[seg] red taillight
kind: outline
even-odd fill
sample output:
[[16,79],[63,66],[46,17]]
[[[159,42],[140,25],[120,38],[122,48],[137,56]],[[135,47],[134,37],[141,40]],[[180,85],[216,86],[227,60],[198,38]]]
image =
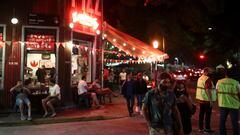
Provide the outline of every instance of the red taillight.
[[186,73],[185,75],[184,73],[184,77],[187,77]]
[[173,77],[177,78],[176,77],[178,76],[174,74]]

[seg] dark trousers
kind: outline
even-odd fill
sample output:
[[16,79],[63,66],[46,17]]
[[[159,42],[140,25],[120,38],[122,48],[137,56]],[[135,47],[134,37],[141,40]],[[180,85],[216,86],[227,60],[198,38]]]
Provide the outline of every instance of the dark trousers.
[[132,114],[133,113],[134,101],[134,95],[130,96],[127,96],[125,97],[127,102],[127,106],[129,114]]
[[137,104],[141,112],[142,106],[142,102],[145,95],[146,94],[138,94],[137,97]]
[[203,126],[203,122],[205,118],[205,129],[211,129],[210,125],[211,121],[212,107],[210,107],[210,103],[200,103],[199,119],[199,124],[198,122],[199,126],[199,129],[204,129]]
[[230,114],[232,124],[233,134],[234,135],[239,135],[238,119],[239,118],[238,114],[239,116],[239,110],[237,109],[233,109],[222,107],[220,107],[220,135],[227,135],[226,128],[225,124],[227,119],[228,114]]

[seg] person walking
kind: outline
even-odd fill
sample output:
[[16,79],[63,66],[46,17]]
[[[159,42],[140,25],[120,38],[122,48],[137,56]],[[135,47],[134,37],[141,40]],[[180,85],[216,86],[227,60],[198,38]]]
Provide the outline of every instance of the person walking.
[[183,129],[185,135],[189,135],[191,133],[192,129],[192,127],[191,118],[194,111],[193,104],[191,97],[188,93],[187,90],[185,83],[181,81],[178,81],[175,88],[174,87],[174,92],[176,96],[178,109],[180,113]]
[[133,115],[134,100],[135,90],[136,89],[134,80],[132,79],[132,75],[130,74],[127,75],[127,79],[124,83],[123,81],[122,93],[126,100],[127,104],[128,112],[129,112],[129,116],[132,117]]
[[227,135],[226,128],[225,124],[227,119],[227,116],[230,115],[232,123],[233,135],[239,135],[239,127],[238,122],[239,116],[240,100],[240,85],[238,81],[229,77],[230,75],[234,73],[230,71],[232,70],[227,70],[225,78],[222,79],[218,81],[216,87],[218,95],[218,104],[220,108],[220,125],[219,129],[220,135]]
[[147,84],[145,80],[143,78],[142,73],[138,73],[137,75],[137,79],[135,83],[136,88],[137,104],[137,108],[139,109],[135,109],[140,112],[141,116],[142,114],[142,110],[141,112],[142,108],[142,101],[144,97],[147,92]]
[[127,73],[126,73],[125,69],[121,69],[123,70],[119,73],[119,84],[120,88],[119,86],[120,92],[121,94],[122,91],[122,87],[124,82],[125,82],[127,77]]
[[[199,122],[198,124],[199,128],[199,132],[205,132],[210,133],[215,132],[211,129],[210,122],[211,124],[211,119],[212,109],[214,101],[216,101],[216,90],[214,90],[213,82],[212,81],[208,75],[210,71],[209,72],[210,68],[207,67],[203,69],[203,73],[201,77],[199,78],[197,82],[196,99],[199,104],[200,108],[199,115]],[[204,122],[203,124],[204,119],[205,117],[205,129],[204,126]]]
[[[162,78],[161,80],[157,79],[156,84],[157,82],[157,86],[156,88],[152,90],[147,92],[144,98],[143,103],[142,109],[144,117],[146,120],[149,127],[149,135],[183,135],[182,124],[179,112],[176,103],[176,99],[174,94],[171,89],[171,80],[169,77],[165,78],[160,77]],[[178,131],[174,133],[174,123],[175,121],[177,126],[178,124]]]

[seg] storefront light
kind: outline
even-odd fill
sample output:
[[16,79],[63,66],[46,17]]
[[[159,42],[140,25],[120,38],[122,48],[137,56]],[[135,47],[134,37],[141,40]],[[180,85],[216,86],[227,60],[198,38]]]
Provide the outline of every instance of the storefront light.
[[14,17],[11,19],[11,23],[13,24],[17,24],[18,23],[18,19]]
[[96,34],[99,35],[100,35],[101,31],[100,33],[100,30],[96,30]]
[[71,22],[69,25],[70,28],[73,29],[74,25],[75,24]]

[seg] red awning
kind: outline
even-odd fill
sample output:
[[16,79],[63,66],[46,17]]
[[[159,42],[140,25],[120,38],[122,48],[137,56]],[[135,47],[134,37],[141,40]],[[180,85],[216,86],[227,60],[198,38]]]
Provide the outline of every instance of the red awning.
[[139,57],[137,58],[143,59],[147,62],[162,61],[163,61],[168,58],[168,55],[165,53],[159,50],[154,48],[147,44],[131,36],[116,29],[109,25],[110,24],[105,23],[104,30],[104,38],[105,38],[115,46],[121,50],[134,57]]

